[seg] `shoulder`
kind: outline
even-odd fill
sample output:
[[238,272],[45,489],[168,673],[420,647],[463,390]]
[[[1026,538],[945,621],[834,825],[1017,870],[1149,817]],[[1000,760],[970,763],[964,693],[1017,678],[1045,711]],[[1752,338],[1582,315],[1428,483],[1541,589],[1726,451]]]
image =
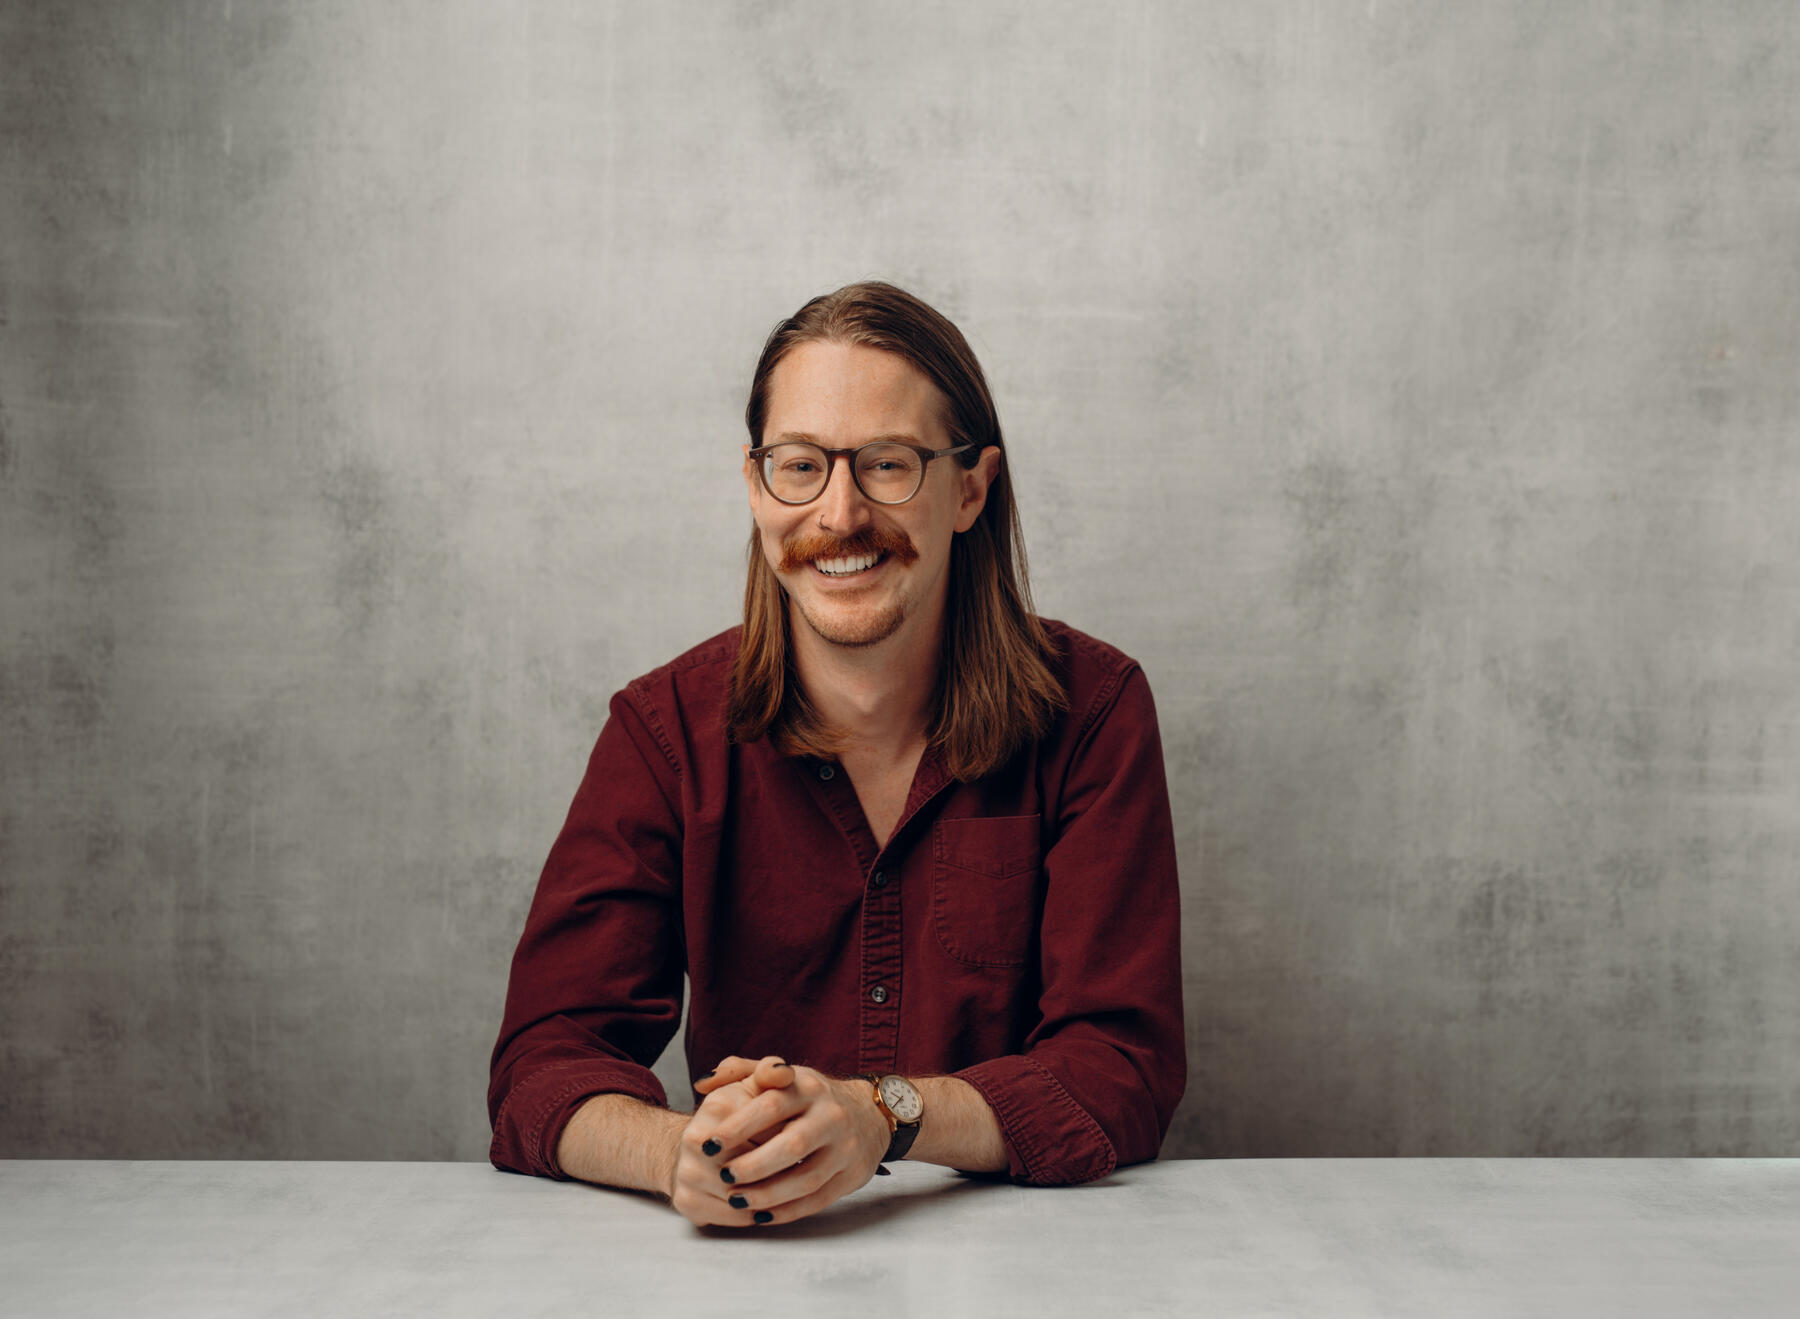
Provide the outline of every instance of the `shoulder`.
[[1056,651],[1052,666],[1068,695],[1067,730],[1077,740],[1112,707],[1128,682],[1148,692],[1138,662],[1114,646],[1057,620],[1040,619]]
[[701,642],[666,663],[629,681],[614,699],[615,707],[622,702],[628,705],[657,732],[682,730],[684,743],[695,730],[723,728],[730,687],[731,672],[737,656],[741,627],[733,627]]

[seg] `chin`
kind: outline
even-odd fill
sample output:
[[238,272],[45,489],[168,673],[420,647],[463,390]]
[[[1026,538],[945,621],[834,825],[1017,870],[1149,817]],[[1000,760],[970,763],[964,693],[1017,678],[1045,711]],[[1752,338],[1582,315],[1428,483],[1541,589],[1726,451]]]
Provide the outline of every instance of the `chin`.
[[798,611],[808,628],[828,644],[847,647],[864,647],[877,644],[893,636],[905,622],[905,611],[898,606],[877,610],[819,610],[800,605]]

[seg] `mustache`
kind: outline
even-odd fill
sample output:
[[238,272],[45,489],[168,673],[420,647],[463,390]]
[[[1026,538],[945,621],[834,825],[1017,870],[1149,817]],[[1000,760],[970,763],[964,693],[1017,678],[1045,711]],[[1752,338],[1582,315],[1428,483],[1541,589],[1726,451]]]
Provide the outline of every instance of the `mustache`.
[[822,532],[805,533],[784,541],[778,572],[794,572],[819,559],[853,556],[872,553],[888,555],[905,564],[918,559],[918,552],[907,535],[900,530],[869,526],[845,538]]

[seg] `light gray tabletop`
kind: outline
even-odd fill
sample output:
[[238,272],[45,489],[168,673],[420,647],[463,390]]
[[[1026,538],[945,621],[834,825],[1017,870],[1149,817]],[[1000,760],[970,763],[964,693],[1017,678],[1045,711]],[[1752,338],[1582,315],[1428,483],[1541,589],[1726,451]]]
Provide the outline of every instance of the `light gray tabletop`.
[[701,1232],[650,1198],[508,1175],[478,1164],[0,1161],[0,1312],[23,1319],[51,1316],[607,1315],[949,1315],[1138,1314],[1461,1316],[1800,1316],[1800,1160],[1254,1160],[1169,1162],[1127,1169],[1090,1187],[1042,1190],[971,1180],[931,1166],[904,1164],[814,1219],[780,1228]]

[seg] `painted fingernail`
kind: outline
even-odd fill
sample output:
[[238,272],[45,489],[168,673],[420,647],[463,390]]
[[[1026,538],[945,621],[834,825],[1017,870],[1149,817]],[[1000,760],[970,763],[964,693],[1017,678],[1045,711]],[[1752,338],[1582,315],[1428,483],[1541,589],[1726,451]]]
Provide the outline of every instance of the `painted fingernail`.
[[728,1184],[735,1184],[735,1179],[729,1167],[722,1167],[720,1170],[720,1176],[722,1181]]
[[746,1209],[748,1206],[747,1200],[742,1194],[732,1194],[728,1199],[729,1205],[735,1209]]
[[773,1066],[785,1068],[791,1068],[790,1064],[786,1062],[778,1062]]
[[711,1078],[716,1075],[716,1068],[707,1072],[698,1078],[698,1080],[703,1081]]
[[773,1218],[772,1212],[765,1210],[758,1210],[753,1216],[753,1221],[758,1224],[765,1224],[771,1222]]
[[709,1157],[715,1156],[721,1151],[722,1147],[716,1140],[708,1138],[701,1147],[702,1153]]

